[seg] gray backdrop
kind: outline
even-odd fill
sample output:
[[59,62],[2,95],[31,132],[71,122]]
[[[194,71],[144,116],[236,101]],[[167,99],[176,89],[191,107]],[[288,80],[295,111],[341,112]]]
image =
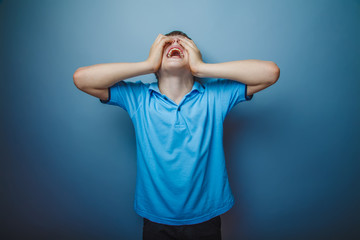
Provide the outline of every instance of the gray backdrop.
[[[148,56],[149,50],[157,35],[177,29],[185,32],[194,40],[203,55],[204,61],[210,63],[249,59],[272,60],[281,68],[280,78],[276,84],[256,94],[251,101],[241,103],[234,108],[225,120],[224,141],[230,183],[236,200],[235,206],[222,216],[223,240],[240,239],[352,239],[359,235],[359,190],[360,130],[359,126],[360,46],[360,2],[355,0],[257,1],[164,1],[8,1],[0,1],[1,155],[0,167],[1,187],[1,235],[8,239],[141,239],[143,219],[134,212],[133,207],[136,173],[136,154],[134,129],[128,113],[119,107],[102,105],[99,100],[76,89],[72,77],[77,68],[99,63],[144,61]],[[155,81],[154,75],[146,75],[129,80]]]

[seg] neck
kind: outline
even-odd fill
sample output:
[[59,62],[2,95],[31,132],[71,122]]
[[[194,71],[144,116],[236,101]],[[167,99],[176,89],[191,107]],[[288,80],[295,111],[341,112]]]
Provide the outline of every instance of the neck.
[[160,92],[165,95],[176,103],[178,104],[186,94],[190,92],[193,86],[194,82],[194,78],[192,74],[188,72],[188,74],[177,75],[163,74],[159,77],[158,84]]

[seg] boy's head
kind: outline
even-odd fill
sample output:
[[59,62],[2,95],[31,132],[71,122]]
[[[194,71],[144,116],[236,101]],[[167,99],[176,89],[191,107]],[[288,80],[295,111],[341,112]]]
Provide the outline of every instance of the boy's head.
[[[173,31],[172,31],[164,35],[166,36],[175,37],[177,36],[181,38],[182,37],[189,38],[187,39],[192,40],[187,34],[181,31],[177,30]],[[158,73],[155,73],[156,79],[159,80],[159,76]],[[170,45],[167,45],[163,48],[165,49]]]
[[181,31],[177,30],[170,32],[164,35],[167,36],[182,36],[187,38],[191,40],[192,40],[188,35]]

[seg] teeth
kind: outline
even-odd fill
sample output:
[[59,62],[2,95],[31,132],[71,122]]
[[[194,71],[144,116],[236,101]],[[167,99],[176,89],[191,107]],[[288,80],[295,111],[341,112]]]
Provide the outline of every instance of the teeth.
[[180,56],[183,57],[183,54],[181,50],[177,48],[172,48],[174,49],[171,49],[167,55],[167,57],[169,57],[170,58],[173,51],[176,50],[180,52]]

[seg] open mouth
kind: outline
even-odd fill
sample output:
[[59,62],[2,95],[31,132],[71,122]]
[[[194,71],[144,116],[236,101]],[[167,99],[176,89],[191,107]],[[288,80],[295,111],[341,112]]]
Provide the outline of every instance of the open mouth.
[[178,48],[174,47],[172,48],[168,51],[167,56],[169,58],[183,58],[184,56],[182,50]]

